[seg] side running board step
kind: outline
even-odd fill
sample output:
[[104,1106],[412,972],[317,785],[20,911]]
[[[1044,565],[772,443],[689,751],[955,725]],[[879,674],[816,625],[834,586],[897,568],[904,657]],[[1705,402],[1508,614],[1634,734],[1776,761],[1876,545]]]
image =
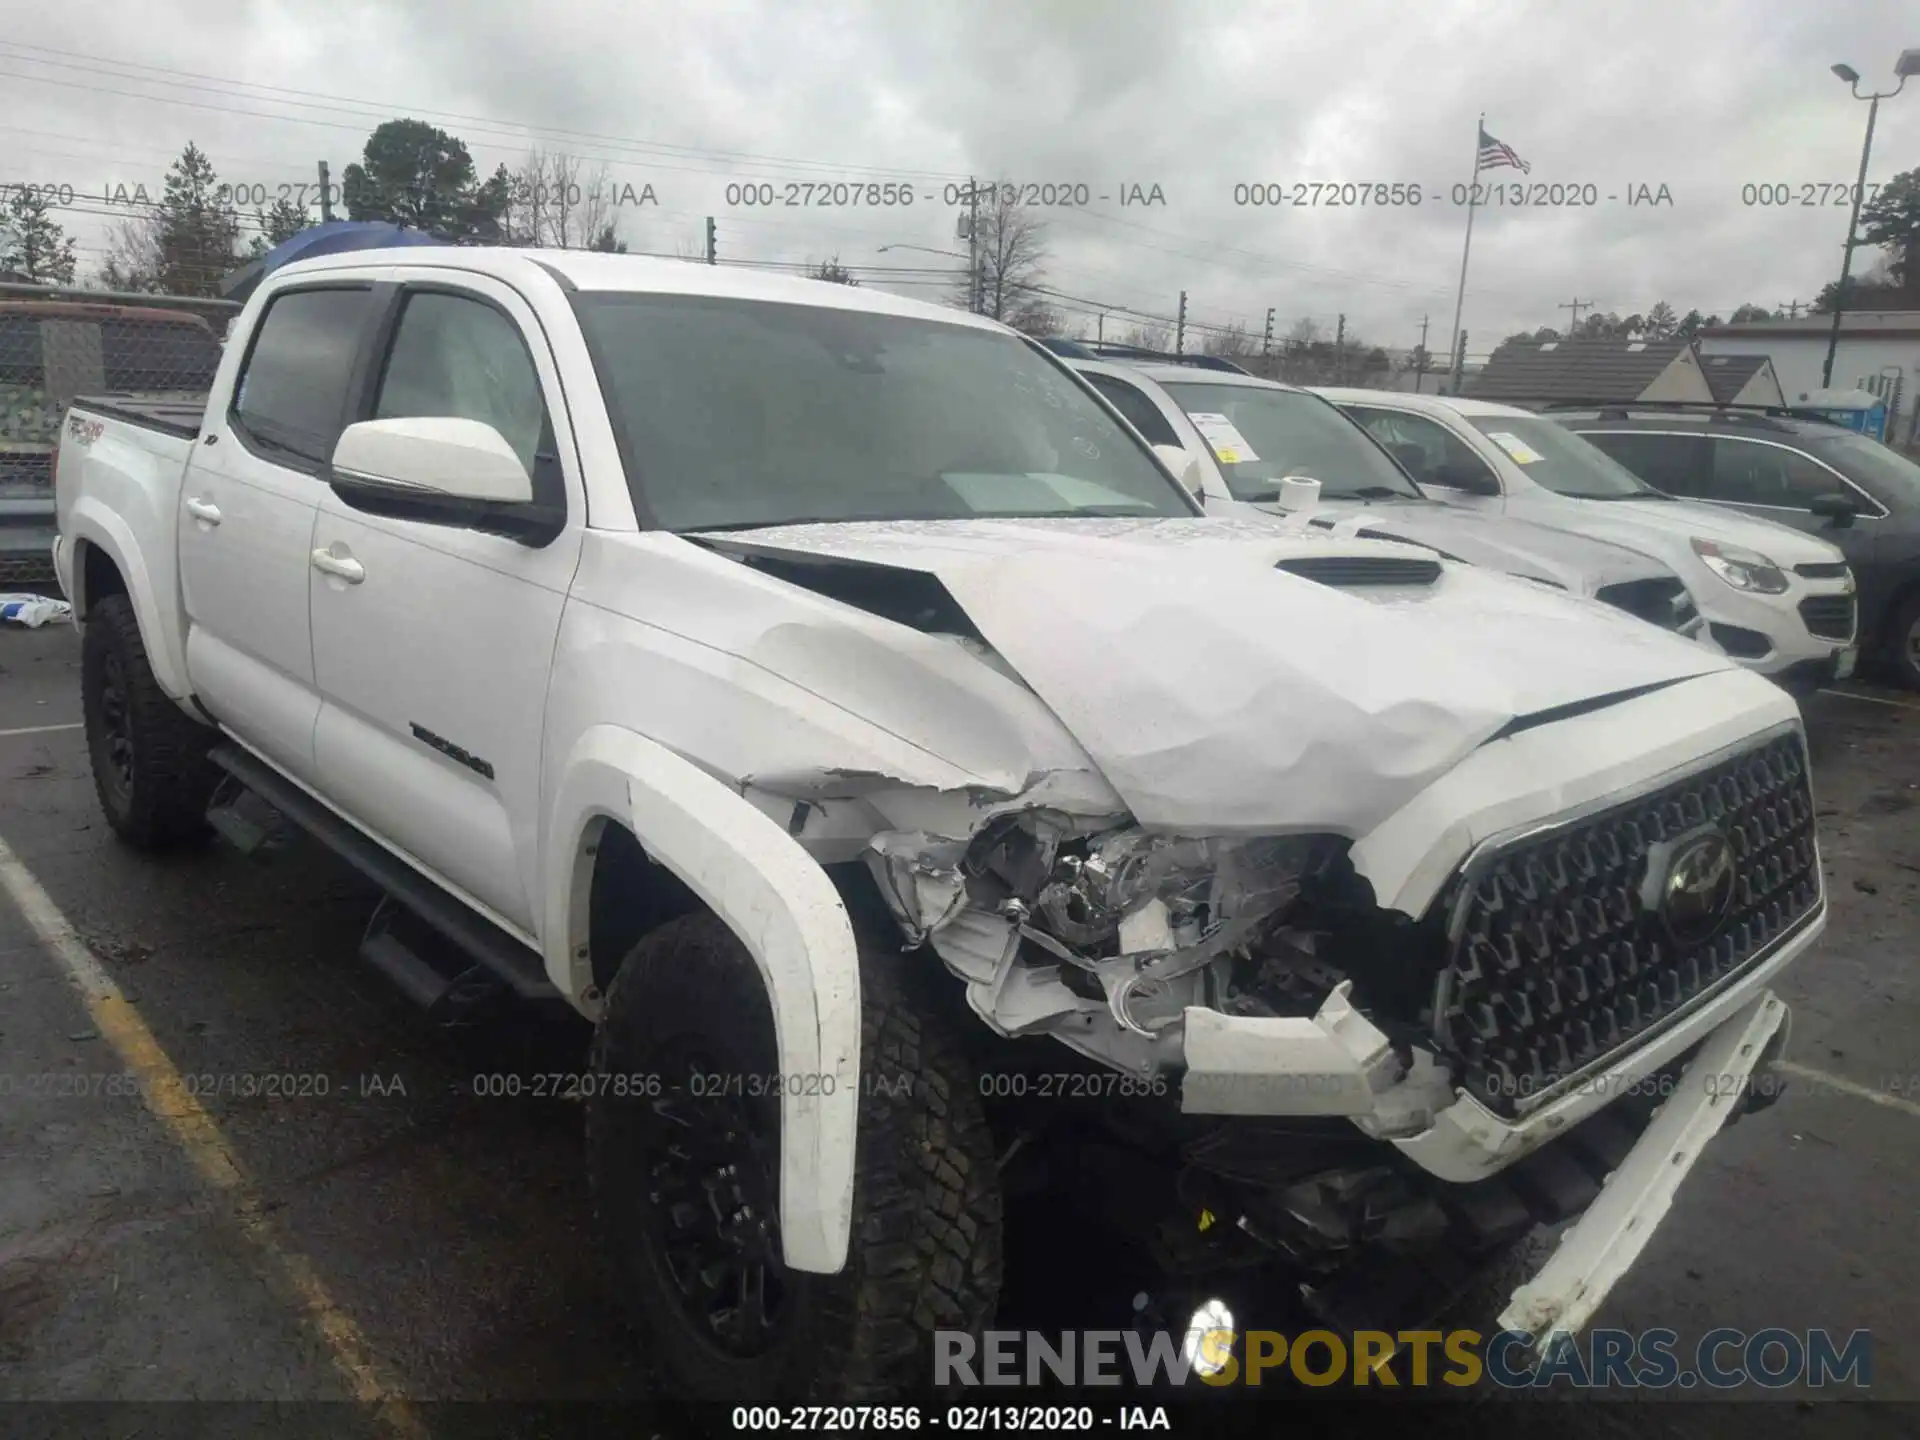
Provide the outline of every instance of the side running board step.
[[[224,743],[211,750],[210,760],[262,801],[346,861],[461,954],[521,1000],[558,1001],[561,994],[546,978],[544,962],[538,953],[427,880],[387,850],[239,746]],[[391,968],[382,962],[396,946],[380,942],[392,927],[370,925],[362,955],[401,982],[403,989],[430,1003],[444,996],[445,990],[436,994],[421,971],[431,969],[415,952]],[[468,986],[464,974],[447,981],[448,986]],[[398,968],[411,974],[411,983],[399,979]],[[222,828],[209,812],[209,821]]]

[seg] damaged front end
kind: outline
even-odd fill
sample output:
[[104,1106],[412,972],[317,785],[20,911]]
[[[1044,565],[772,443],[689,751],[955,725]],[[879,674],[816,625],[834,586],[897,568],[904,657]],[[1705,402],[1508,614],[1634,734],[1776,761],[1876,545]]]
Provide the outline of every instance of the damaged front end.
[[[1360,1255],[1444,1242],[1453,1223],[1434,1197],[1440,1185],[1382,1141],[1423,1131],[1454,1097],[1448,1070],[1422,1042],[1423,1004],[1444,964],[1444,933],[1379,910],[1339,836],[1167,836],[1030,809],[998,815],[965,840],[894,830],[873,839],[865,858],[910,947],[927,947],[962,982],[973,1013],[1004,1038],[1052,1037],[1091,1062],[1088,1074],[1131,1077],[1128,1089],[1049,1078],[1048,1093],[1140,1097],[1122,1104],[1029,1106],[1010,1126],[1043,1142],[1026,1153],[1047,1192],[1068,1194],[1081,1214],[1107,1214],[1168,1273],[1189,1277],[1283,1261],[1294,1275],[1334,1276]],[[1050,1048],[995,1056],[994,1065],[1062,1067]],[[1498,1234],[1532,1219],[1509,1212],[1484,1217]]]
[[[1336,1115],[1363,1119],[1376,1135],[1416,1132],[1450,1096],[1447,1078],[1417,1041],[1421,1006],[1442,966],[1444,937],[1437,930],[1379,912],[1347,857],[1347,841],[1330,835],[1169,837],[1126,826],[1090,830],[1065,813],[1033,810],[1001,814],[966,840],[890,831],[874,837],[865,857],[909,945],[926,944],[964,984],[973,1012],[1003,1037],[1049,1035],[1094,1061],[1135,1076],[1180,1072],[1186,1113]],[[1248,1072],[1235,1052],[1245,1036],[1284,1039],[1289,1073]],[[1404,1019],[1381,1028],[1361,1012]]]
[[[1492,1260],[1541,1225],[1575,1221],[1556,1266],[1513,1298],[1506,1320],[1542,1338],[1580,1326],[1646,1241],[1707,1136],[1747,1105],[1745,1089],[1717,1095],[1679,1081],[1689,1064],[1711,1056],[1715,1076],[1744,1076],[1779,1060],[1785,1010],[1762,985],[1815,935],[1823,919],[1802,739],[1789,730],[1575,815],[1487,839],[1418,918],[1383,908],[1338,835],[1181,836],[1039,808],[998,812],[964,839],[894,830],[873,838],[865,857],[910,946],[927,948],[963,983],[970,1008],[1001,1037],[1051,1037],[1133,1088],[1083,1088],[1130,1103],[1010,1107],[1048,1193],[1069,1192],[1081,1214],[1115,1212],[1164,1273],[1186,1279],[1282,1264],[1324,1323],[1351,1328],[1421,1327],[1445,1311]],[[1729,835],[1737,874],[1726,925],[1699,946],[1679,946],[1644,877],[1667,877],[1700,833]],[[1049,1046],[992,1062],[1062,1069]]]

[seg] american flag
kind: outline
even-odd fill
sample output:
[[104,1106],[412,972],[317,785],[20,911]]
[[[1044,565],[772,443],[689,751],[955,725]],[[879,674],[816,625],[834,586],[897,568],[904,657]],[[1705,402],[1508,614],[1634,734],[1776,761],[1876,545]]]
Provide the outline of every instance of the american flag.
[[1489,135],[1482,126],[1479,132],[1479,146],[1475,174],[1483,170],[1504,167],[1518,168],[1522,173],[1530,173],[1530,165],[1519,157],[1511,147]]

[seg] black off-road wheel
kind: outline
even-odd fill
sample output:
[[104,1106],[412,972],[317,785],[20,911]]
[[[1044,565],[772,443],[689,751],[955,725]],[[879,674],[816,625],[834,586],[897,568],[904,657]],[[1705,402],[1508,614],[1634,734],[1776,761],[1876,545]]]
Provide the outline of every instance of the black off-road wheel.
[[124,595],[109,595],[94,604],[84,626],[82,664],[83,719],[97,794],[110,826],[123,841],[141,850],[160,850],[198,840],[206,835],[205,813],[217,776],[207,757],[214,731],[189,719],[163,692],[153,674],[130,600]]
[[657,1393],[681,1404],[882,1403],[933,1393],[935,1331],[980,1332],[992,1318],[1001,1283],[1001,1201],[994,1152],[972,1071],[937,1019],[916,1010],[900,980],[901,957],[863,951],[861,1069],[855,1190],[848,1261],[835,1276],[791,1271],[782,1262],[778,1207],[780,1085],[811,1084],[809,1076],[780,1076],[771,1007],[752,957],[720,920],[702,912],[668,923],[641,940],[617,971],[592,1047],[593,1088],[586,1114],[588,1159],[602,1244],[614,1267]]

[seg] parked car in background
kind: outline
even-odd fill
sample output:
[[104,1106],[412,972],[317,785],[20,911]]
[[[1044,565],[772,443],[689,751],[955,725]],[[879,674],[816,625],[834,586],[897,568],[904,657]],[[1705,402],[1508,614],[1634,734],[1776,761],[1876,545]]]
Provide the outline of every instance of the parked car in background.
[[1857,582],[1861,655],[1878,659],[1905,687],[1920,690],[1920,466],[1886,445],[1837,423],[1771,409],[1640,405],[1554,409],[1547,413],[1663,492],[1794,527],[1840,548]]
[[118,393],[148,399],[204,395],[220,362],[220,347],[208,322],[196,315],[159,308],[51,300],[0,299],[0,586],[49,584],[54,578],[55,507],[52,472],[63,413],[78,394]]
[[1383,447],[1338,408],[1305,390],[1214,365],[1067,359],[1153,445],[1179,447],[1198,468],[1200,496],[1213,514],[1240,505],[1275,510],[1282,477],[1311,477],[1321,486],[1308,527],[1420,544],[1446,557],[1536,581],[1600,601],[1690,638],[1704,638],[1705,624],[1686,586],[1667,564],[1632,549],[1504,516],[1469,513],[1429,499]]
[[1657,556],[1679,573],[1708,621],[1711,636],[1730,657],[1802,695],[1851,674],[1856,663],[1854,579],[1840,550],[1826,540],[1728,509],[1680,500],[1653,487],[1554,420],[1521,408],[1460,397],[1421,396],[1386,391],[1324,388],[1317,390],[1355,417],[1403,461],[1431,495],[1463,509],[1522,517],[1546,526],[1608,540]]

